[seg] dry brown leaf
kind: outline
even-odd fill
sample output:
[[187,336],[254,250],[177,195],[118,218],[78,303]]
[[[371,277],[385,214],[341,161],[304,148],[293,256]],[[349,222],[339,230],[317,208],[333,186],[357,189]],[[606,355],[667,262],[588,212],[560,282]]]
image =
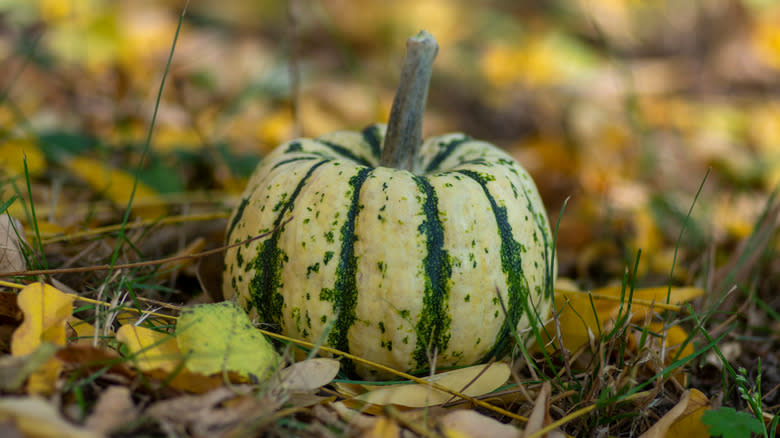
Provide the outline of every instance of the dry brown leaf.
[[201,395],[187,395],[154,403],[144,413],[160,422],[164,430],[180,430],[185,427],[195,438],[219,436],[228,436],[230,431],[241,431],[245,434],[250,426],[256,432],[260,425],[257,421],[269,416],[279,405],[270,399],[259,399],[253,396],[245,396],[237,395],[235,388],[220,387]]
[[[435,375],[424,380],[431,382],[452,390],[474,397],[486,394],[496,389],[506,382],[510,374],[509,366],[501,361],[493,364],[483,365],[477,365]],[[400,384],[381,388],[359,395],[353,400],[378,405],[396,405],[410,407],[422,407],[443,404],[454,398],[451,394],[435,389],[430,386],[422,384]]]
[[305,392],[314,391],[331,382],[336,376],[340,367],[340,362],[334,359],[326,358],[312,358],[304,361],[295,363],[281,371],[282,388],[287,391],[292,392]]
[[22,321],[23,318],[21,310],[18,306],[17,299],[18,294],[16,292],[0,291],[0,316],[9,318],[15,321]]
[[90,345],[76,344],[71,344],[57,351],[56,356],[60,361],[73,367],[78,367],[88,373],[101,371],[104,367],[109,367],[107,372],[111,374],[118,375],[127,378],[133,378],[137,374],[126,365],[126,360],[122,358],[112,350],[94,347]]
[[551,386],[549,382],[544,382],[538,395],[524,431],[524,436],[528,436],[539,431],[546,425],[548,417],[549,402],[551,393]]
[[0,217],[0,273],[15,272],[25,271],[27,266],[22,249],[25,243],[24,234],[24,229],[21,223],[7,214],[2,214]]
[[8,397],[0,400],[0,423],[13,422],[25,437],[48,438],[96,438],[100,436],[89,430],[73,425],[64,419],[55,407],[44,399],[37,397]]
[[200,236],[196,238],[185,247],[176,252],[173,256],[176,257],[182,257],[182,259],[163,263],[157,271],[159,276],[168,275],[175,271],[190,270],[198,259],[190,257],[204,250],[207,243],[205,238]]
[[684,436],[687,438],[705,438],[709,437],[708,428],[700,420],[705,410],[709,408],[709,402],[706,396],[695,388],[684,392],[679,402],[639,438],[663,438],[669,436]]
[[138,414],[131,397],[130,391],[127,387],[121,386],[110,386],[101,394],[91,414],[86,420],[85,425],[87,429],[98,434],[105,435],[117,430],[123,425],[133,421],[137,418]]
[[[545,381],[538,395],[526,426],[521,436],[528,437],[538,435],[540,431],[552,423],[552,419],[549,413],[550,405],[550,399],[552,391],[550,383]],[[556,428],[545,433],[541,436],[547,438],[561,438],[566,436],[560,429]]]
[[473,410],[458,409],[445,415],[438,420],[443,429],[445,435],[452,438],[456,437],[473,438],[481,437],[502,438],[519,438],[521,435],[521,431],[510,425],[502,423],[492,418],[479,413]]

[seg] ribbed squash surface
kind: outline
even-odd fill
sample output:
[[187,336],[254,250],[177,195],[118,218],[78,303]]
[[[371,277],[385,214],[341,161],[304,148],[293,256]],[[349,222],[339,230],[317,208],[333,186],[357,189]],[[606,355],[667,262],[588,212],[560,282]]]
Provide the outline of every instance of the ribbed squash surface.
[[[223,292],[227,298],[237,294],[239,303],[268,327],[292,337],[320,343],[402,370],[425,369],[436,350],[436,366],[466,365],[506,355],[519,339],[527,339],[531,325],[548,316],[552,280],[555,276],[551,230],[540,196],[530,176],[513,158],[494,146],[461,134],[449,134],[426,139],[417,156],[414,173],[378,166],[385,125],[371,125],[362,132],[336,132],[313,139],[298,139],[279,146],[258,165],[229,223],[226,243],[233,244],[268,232],[267,236],[227,250]],[[346,369],[371,378],[373,370],[346,362]]]

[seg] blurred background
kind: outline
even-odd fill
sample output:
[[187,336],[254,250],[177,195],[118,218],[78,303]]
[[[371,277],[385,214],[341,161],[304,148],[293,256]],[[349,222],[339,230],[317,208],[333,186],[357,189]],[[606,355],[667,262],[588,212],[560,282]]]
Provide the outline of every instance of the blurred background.
[[[682,239],[673,282],[689,284],[712,280],[715,267],[729,263],[742,241],[750,237],[780,177],[780,2],[769,0],[638,1],[634,0],[554,0],[543,2],[426,0],[369,1],[323,0],[194,0],[188,3],[169,0],[0,0],[0,168],[3,172],[2,202],[18,197],[9,210],[23,220],[23,200],[32,197],[43,213],[38,216],[45,230],[68,233],[115,221],[124,206],[109,189],[99,190],[90,177],[99,172],[115,177],[139,169],[158,93],[182,13],[181,27],[161,98],[149,150],[138,173],[145,191],[170,198],[204,192],[221,202],[208,208],[227,210],[233,205],[256,162],[273,147],[298,135],[309,136],[386,121],[404,55],[406,39],[421,29],[428,29],[440,42],[424,125],[425,135],[457,131],[497,144],[515,156],[534,176],[554,224],[560,216],[559,245],[560,272],[587,287],[620,279],[642,249],[638,271],[645,283],[668,281],[676,244],[699,187],[711,168]],[[770,260],[756,282],[770,285],[780,271]],[[102,164],[96,168],[75,167],[73,157],[92,157]],[[107,214],[97,208],[103,200],[114,204]]]

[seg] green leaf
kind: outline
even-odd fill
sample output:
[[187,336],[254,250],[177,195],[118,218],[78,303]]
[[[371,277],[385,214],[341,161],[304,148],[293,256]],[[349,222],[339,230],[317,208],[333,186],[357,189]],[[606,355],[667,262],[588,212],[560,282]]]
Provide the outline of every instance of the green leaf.
[[253,326],[246,313],[230,301],[214,304],[196,305],[183,311],[178,320],[176,328],[176,335],[179,348],[188,358],[186,366],[191,371],[207,375],[224,372],[233,372],[256,381],[265,380],[279,365],[282,360],[266,337]]
[[741,412],[729,407],[724,407],[714,410],[709,410],[705,412],[701,421],[709,426],[709,433],[714,437],[721,436],[724,438],[735,438],[748,437],[752,433],[760,434],[764,430],[762,422],[750,414],[745,412]]

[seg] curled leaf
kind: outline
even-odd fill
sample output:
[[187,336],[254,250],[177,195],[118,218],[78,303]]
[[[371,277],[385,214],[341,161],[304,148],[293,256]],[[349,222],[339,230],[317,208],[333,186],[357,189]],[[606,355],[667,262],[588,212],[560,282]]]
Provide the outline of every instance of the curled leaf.
[[[466,395],[474,397],[490,393],[506,382],[510,375],[510,369],[506,363],[500,362],[486,365],[477,365],[435,375],[424,380],[434,383],[451,390],[461,392]],[[434,388],[428,385],[416,384],[401,384],[380,388],[363,394],[355,398],[355,400],[377,405],[396,405],[410,407],[422,407],[442,404],[452,400],[454,396],[446,392]]]

